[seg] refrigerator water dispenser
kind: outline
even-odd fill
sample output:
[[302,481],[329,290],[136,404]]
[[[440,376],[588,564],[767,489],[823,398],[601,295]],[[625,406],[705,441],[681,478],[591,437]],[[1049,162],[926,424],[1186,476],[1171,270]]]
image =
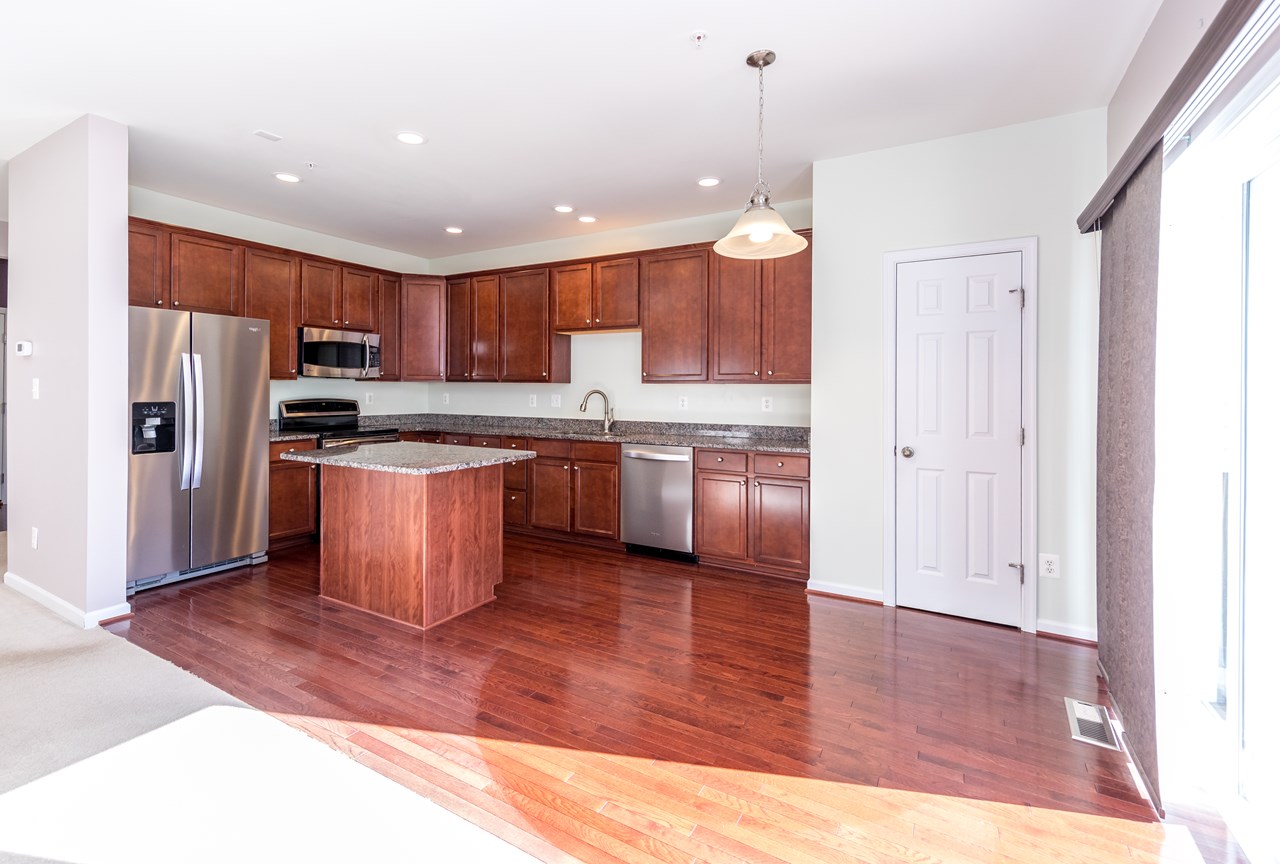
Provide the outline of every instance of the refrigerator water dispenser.
[[144,454],[176,452],[176,402],[133,402],[132,406],[131,429],[131,454]]

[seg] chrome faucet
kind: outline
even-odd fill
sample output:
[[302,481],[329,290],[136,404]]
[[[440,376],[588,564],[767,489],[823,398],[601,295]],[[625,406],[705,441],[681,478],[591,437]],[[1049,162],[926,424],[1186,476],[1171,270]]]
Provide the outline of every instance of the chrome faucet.
[[580,412],[586,412],[587,404],[592,395],[599,394],[604,401],[604,413],[603,417],[604,427],[604,432],[609,435],[614,417],[613,413],[610,409],[608,396],[604,391],[597,389],[591,389],[584,397],[579,407]]

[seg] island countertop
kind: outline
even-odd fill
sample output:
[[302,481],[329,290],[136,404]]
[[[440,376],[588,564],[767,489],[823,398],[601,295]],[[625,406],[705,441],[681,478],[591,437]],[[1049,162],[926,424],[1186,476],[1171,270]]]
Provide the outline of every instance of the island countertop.
[[411,442],[363,444],[348,447],[281,453],[280,458],[286,460],[411,475],[437,474],[533,459],[538,454],[527,450],[496,450],[478,447],[428,444]]

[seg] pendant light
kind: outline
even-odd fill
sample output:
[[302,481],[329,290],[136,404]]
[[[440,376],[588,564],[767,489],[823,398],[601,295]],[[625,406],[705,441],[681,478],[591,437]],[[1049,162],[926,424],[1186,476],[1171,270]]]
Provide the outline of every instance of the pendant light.
[[764,68],[776,60],[775,52],[768,50],[760,50],[747,55],[746,64],[758,70],[759,85],[758,130],[758,178],[746,210],[726,236],[714,244],[714,251],[724,257],[743,259],[767,259],[783,257],[800,252],[808,246],[807,240],[792,231],[781,216],[770,205],[770,189],[763,177],[763,149]]

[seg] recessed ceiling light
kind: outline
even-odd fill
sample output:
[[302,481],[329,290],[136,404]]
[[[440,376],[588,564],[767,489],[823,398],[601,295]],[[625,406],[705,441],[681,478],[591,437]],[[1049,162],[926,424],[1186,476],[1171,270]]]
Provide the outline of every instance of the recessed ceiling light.
[[418,133],[407,131],[402,131],[396,137],[399,142],[409,145],[420,145],[426,142],[425,137]]
[[266,140],[273,142],[277,142],[283,140],[283,137],[279,135],[263,129],[258,129],[253,134]]
[[585,215],[578,217],[578,221],[585,223],[593,223],[597,221],[596,217],[592,216]]
[[712,176],[706,176],[698,179],[697,184],[702,187],[713,187],[719,185],[721,181],[720,178]]
[[301,182],[301,178],[295,174],[284,172],[276,172],[273,176],[278,180],[282,182],[294,184]]
[[463,233],[463,228],[454,226],[449,226],[444,229],[446,233],[455,234],[459,234]]
[[574,207],[567,205],[558,205],[554,207],[555,211],[559,213],[570,213],[574,211]]

